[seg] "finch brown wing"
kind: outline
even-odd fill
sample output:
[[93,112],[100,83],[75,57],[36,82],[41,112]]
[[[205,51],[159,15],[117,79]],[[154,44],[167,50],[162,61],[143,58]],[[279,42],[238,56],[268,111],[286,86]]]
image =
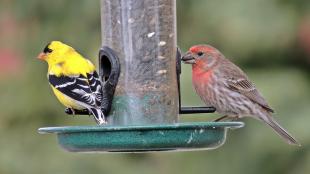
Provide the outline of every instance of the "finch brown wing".
[[272,108],[269,106],[265,100],[258,91],[255,87],[249,80],[244,78],[238,79],[231,78],[226,81],[231,89],[234,90],[247,97],[254,102],[258,104],[262,107],[268,111],[273,113],[274,112]]

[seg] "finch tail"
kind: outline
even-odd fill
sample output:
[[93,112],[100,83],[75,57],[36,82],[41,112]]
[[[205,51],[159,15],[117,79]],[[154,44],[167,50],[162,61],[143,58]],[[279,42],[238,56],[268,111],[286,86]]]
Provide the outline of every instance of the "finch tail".
[[95,120],[97,123],[97,124],[101,125],[106,124],[105,116],[104,115],[102,111],[100,110],[102,109],[90,108],[89,110],[92,114],[94,116]]
[[293,145],[301,146],[301,144],[299,144],[297,140],[290,135],[285,129],[281,127],[281,125],[276,122],[270,115],[266,115],[262,117],[260,117],[261,120],[267,124],[280,136],[285,140],[288,144]]

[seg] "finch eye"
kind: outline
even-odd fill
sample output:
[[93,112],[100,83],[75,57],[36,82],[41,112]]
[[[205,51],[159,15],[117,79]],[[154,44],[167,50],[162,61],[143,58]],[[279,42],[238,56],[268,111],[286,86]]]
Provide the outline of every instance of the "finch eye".
[[199,56],[201,56],[205,53],[201,52],[198,52],[197,55]]
[[49,44],[44,48],[43,52],[46,53],[51,53],[53,50],[47,47],[51,44]]

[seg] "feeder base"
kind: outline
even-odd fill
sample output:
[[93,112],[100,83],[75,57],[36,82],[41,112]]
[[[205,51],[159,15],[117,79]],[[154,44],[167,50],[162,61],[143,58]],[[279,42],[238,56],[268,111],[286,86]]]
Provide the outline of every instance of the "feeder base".
[[56,133],[57,135],[59,144],[66,150],[72,152],[138,152],[161,151],[184,150],[215,149],[224,144],[226,138],[227,128],[239,128],[245,125],[241,122],[194,122],[192,123],[183,123],[159,125],[135,126],[79,126],[57,127],[46,127],[38,129],[39,133]]

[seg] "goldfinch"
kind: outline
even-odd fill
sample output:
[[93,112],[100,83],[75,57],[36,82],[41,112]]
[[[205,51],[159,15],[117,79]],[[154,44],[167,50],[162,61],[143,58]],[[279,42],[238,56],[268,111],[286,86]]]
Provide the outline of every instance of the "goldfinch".
[[102,97],[102,88],[101,83],[99,79],[98,73],[95,71],[95,67],[90,61],[86,59],[71,47],[59,41],[51,41],[38,56],[38,59],[46,61],[48,64],[48,79],[54,93],[59,101],[65,106],[73,111],[73,109],[79,110],[86,109],[93,115],[97,123],[101,125],[106,123],[105,116],[100,108]]

